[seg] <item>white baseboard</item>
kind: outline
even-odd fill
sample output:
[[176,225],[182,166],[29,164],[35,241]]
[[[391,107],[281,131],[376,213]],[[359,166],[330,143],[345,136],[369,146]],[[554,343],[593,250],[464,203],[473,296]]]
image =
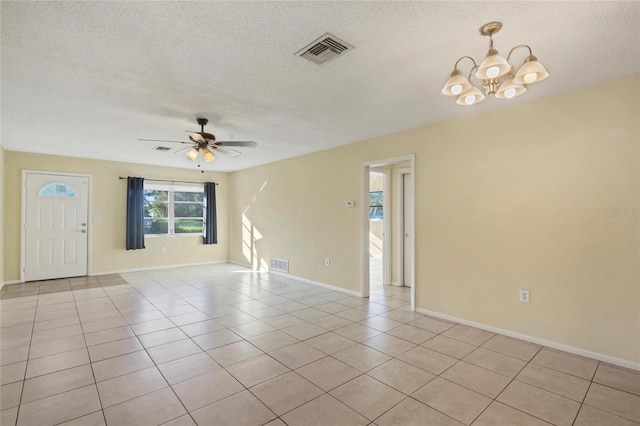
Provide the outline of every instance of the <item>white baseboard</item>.
[[0,283],[0,291],[4,286],[5,285],[18,284],[22,282],[19,280],[7,280],[9,281],[4,281]]
[[535,337],[516,332],[471,321],[461,318],[416,307],[417,312],[435,317],[481,329],[525,341],[589,358],[615,365],[631,369],[640,371],[640,363],[635,362],[579,348]]
[[[229,260],[228,263],[236,265],[245,267],[250,269],[254,269],[255,270],[253,267],[253,265],[240,262],[233,261]],[[266,272],[265,270],[264,272]]]
[[268,271],[268,273],[291,278],[302,282],[321,287],[335,291],[341,292],[352,296],[361,297],[361,293],[359,292],[350,290],[335,286],[320,282],[319,282],[304,278],[295,276],[285,273],[274,271]]
[[212,261],[183,264],[166,265],[147,267],[143,267],[123,269],[117,270],[97,272],[91,272],[88,276],[98,276],[111,274],[118,273],[127,273],[132,272],[153,270],[166,269],[185,267],[194,266],[198,266],[214,264],[229,263],[227,260],[222,260],[218,261]]

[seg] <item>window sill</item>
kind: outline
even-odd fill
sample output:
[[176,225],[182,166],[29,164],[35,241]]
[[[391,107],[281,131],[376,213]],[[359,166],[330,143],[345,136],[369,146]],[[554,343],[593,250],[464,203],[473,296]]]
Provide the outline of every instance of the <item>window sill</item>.
[[167,238],[180,237],[178,238],[187,237],[203,237],[203,234],[145,234],[144,237],[147,238]]

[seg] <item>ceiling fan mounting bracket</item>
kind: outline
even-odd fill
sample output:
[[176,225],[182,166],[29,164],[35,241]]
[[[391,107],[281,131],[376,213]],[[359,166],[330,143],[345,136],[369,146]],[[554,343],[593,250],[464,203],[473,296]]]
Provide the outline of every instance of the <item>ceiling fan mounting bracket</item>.
[[197,119],[197,123],[202,126],[204,126],[208,124],[208,119],[206,118],[202,118],[198,117]]

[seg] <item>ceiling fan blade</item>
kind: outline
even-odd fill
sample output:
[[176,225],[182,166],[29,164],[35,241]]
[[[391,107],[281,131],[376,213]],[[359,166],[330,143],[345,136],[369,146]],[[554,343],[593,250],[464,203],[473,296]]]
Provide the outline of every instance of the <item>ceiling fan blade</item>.
[[149,139],[137,139],[140,141],[144,141],[163,142],[174,143],[187,144],[191,144],[190,142],[182,141],[165,140]]
[[214,149],[218,152],[219,152],[223,153],[232,157],[236,157],[242,154],[241,153],[241,152],[228,148],[222,146],[218,146],[217,144],[215,145],[209,145],[210,148]]
[[215,144],[219,146],[227,146],[246,147],[253,147],[257,146],[257,143],[253,141],[216,141]]
[[207,140],[199,133],[190,133],[189,136],[190,140],[194,142],[199,144],[203,143],[207,143]]
[[174,150],[174,154],[182,153],[190,149],[193,149],[191,148],[193,147],[189,146],[187,147],[186,147],[179,149],[175,151]]

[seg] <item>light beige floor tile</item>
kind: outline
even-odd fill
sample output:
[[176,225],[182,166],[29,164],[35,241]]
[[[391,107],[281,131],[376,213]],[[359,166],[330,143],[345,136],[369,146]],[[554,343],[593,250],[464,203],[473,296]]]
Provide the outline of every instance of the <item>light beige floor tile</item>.
[[211,318],[202,312],[196,311],[198,312],[194,312],[180,315],[172,316],[168,317],[172,322],[178,326],[182,326],[199,322],[205,321]]
[[35,333],[33,333],[31,341],[32,345],[50,341],[55,340],[61,339],[67,337],[82,335],[83,333],[82,329],[80,325],[72,325],[70,326],[62,327],[44,331]]
[[38,322],[35,323],[33,328],[34,332],[39,332],[56,328],[78,324],[80,324],[79,316],[68,316],[68,317]]
[[183,340],[147,349],[147,352],[157,365],[202,352],[202,349],[191,340]]
[[27,362],[21,362],[0,366],[0,385],[3,385],[19,381],[23,381],[25,378],[25,373]]
[[31,334],[30,331],[28,335],[18,335],[6,337],[0,339],[0,350],[4,351],[21,347],[29,346],[31,342]]
[[129,324],[120,316],[118,317],[110,318],[92,322],[82,323],[82,328],[84,333],[89,333],[101,331],[109,329],[127,326]]
[[325,311],[313,308],[308,308],[292,312],[291,315],[292,315],[305,321],[312,322],[316,319],[327,315]]
[[593,381],[597,383],[640,396],[640,372],[607,364],[601,362],[599,365],[595,375]]
[[[461,426],[463,424],[412,398],[407,398],[394,407],[382,416],[376,420],[376,425],[383,426],[452,426]],[[496,424],[491,426],[498,426]]]
[[101,408],[95,385],[91,385],[86,387],[77,389],[25,404],[21,404],[17,426],[31,426],[35,425],[42,426],[53,425],[97,411]]
[[195,411],[191,414],[199,426],[237,425],[248,426],[261,426],[276,418],[276,417],[267,407],[248,391],[244,391]]
[[281,417],[288,426],[325,426],[330,425],[361,426],[368,425],[369,421],[358,413],[329,395],[325,394],[301,406]]
[[277,415],[282,415],[303,404],[325,393],[320,389],[294,372],[290,372],[262,383],[251,388],[251,392],[256,396]]
[[459,324],[442,333],[444,336],[452,338],[468,343],[478,346],[484,343],[495,335],[495,333],[490,332],[476,328],[467,326],[465,325]]
[[88,347],[90,357],[92,362],[95,362],[129,353],[136,352],[144,349],[136,337],[132,337],[124,339],[110,342]]
[[640,396],[621,391],[594,383],[592,384],[583,403],[600,409],[635,422],[640,423]]
[[196,426],[196,424],[193,420],[190,415],[185,415],[183,416],[178,418],[174,420],[162,424],[162,426]]
[[407,323],[422,317],[425,315],[419,313],[400,309],[396,309],[394,310],[385,312],[380,314],[381,316],[395,320],[403,323]]
[[239,382],[224,369],[218,369],[207,374],[201,375],[172,386],[177,395],[189,412],[196,410],[237,393],[245,389]]
[[123,318],[119,311],[114,307],[112,309],[95,312],[91,310],[87,311],[81,310],[80,318],[82,323],[87,323],[99,321],[110,320],[110,319],[119,320]]
[[58,426],[104,426],[106,425],[103,412],[101,410],[78,418],[67,422],[62,423]]
[[598,365],[598,361],[551,349],[545,347],[539,351],[535,357],[531,361],[532,363],[573,375],[590,381],[593,377]]
[[515,379],[574,400],[580,402],[582,402],[589,388],[590,382],[586,380],[557,371],[553,370],[533,364],[528,364]]
[[59,319],[71,317],[78,317],[78,313],[76,307],[72,308],[55,311],[46,312],[36,311],[36,315],[35,320],[36,322],[56,320]]
[[356,344],[333,354],[333,357],[363,372],[366,372],[391,359],[389,356],[361,344]]
[[134,333],[138,335],[149,333],[166,329],[175,327],[175,324],[168,319],[164,318],[135,324],[133,324],[130,326]]
[[158,368],[166,379],[171,385],[179,383],[192,378],[218,370],[221,367],[207,354],[203,352],[158,365]]
[[491,402],[491,399],[456,384],[438,377],[413,394],[414,398],[463,423],[468,425],[479,416],[481,412],[485,410]]
[[405,324],[399,327],[392,329],[387,333],[394,336],[415,344],[421,344],[437,335],[434,333],[420,328]]
[[396,359],[392,359],[370,371],[369,370],[368,375],[408,395],[414,392],[426,384],[436,376],[416,367]]
[[105,343],[112,342],[112,341],[124,339],[136,336],[128,325],[127,327],[122,327],[110,329],[93,333],[85,334],[84,337],[85,337],[87,346],[92,346]]
[[347,338],[332,332],[329,332],[313,338],[306,340],[305,343],[327,354],[332,354],[355,344],[357,343]]
[[278,418],[278,419],[273,420],[270,422],[264,425],[265,426],[287,426],[283,421]]
[[248,339],[247,340],[255,346],[265,352],[269,352],[279,348],[293,344],[298,342],[298,340],[288,334],[281,331],[274,331],[263,335]]
[[71,351],[29,360],[27,366],[26,374],[25,378],[27,379],[46,374],[86,364],[89,364],[89,357],[86,348]]
[[408,323],[410,325],[416,327],[438,334],[442,333],[451,328],[456,324],[424,316]]
[[512,378],[516,376],[524,367],[527,363],[518,359],[480,347],[464,358],[464,361]]
[[142,345],[146,348],[150,348],[186,339],[189,337],[182,331],[176,327],[151,333],[145,334],[138,336],[138,339]]
[[331,391],[330,394],[335,398],[353,409],[370,420],[374,420],[395,405],[401,401],[407,396],[400,392],[366,375],[362,375],[346,383]]
[[434,374],[438,375],[448,368],[455,364],[458,360],[452,357],[419,346],[404,353],[397,357],[399,360],[403,361]]
[[477,348],[477,346],[458,340],[441,335],[438,335],[424,342],[421,346],[447,355],[459,359],[463,358]]
[[76,367],[26,380],[24,384],[22,399],[22,404],[30,402],[72,390],[90,385],[94,383],[94,377],[92,369],[90,365],[84,365]]
[[224,367],[258,356],[264,353],[262,351],[245,340],[234,343],[214,349],[207,352],[218,364]]
[[284,314],[268,318],[265,318],[263,321],[268,324],[277,329],[281,329],[284,328],[303,323],[304,321],[292,315],[288,314]]
[[152,367],[146,369],[124,375],[100,382],[97,385],[103,408],[109,407],[168,386],[166,382],[156,367]]
[[380,316],[374,316],[359,322],[360,324],[374,329],[379,331],[386,332],[403,325],[403,323],[386,317]]
[[473,426],[495,426],[502,425],[525,426],[549,426],[549,423],[496,401],[494,401],[478,418],[473,424]]
[[346,319],[339,317],[335,315],[328,315],[317,319],[313,321],[314,325],[321,327],[328,331],[333,331],[337,329],[342,328],[353,323]]
[[315,306],[315,308],[322,311],[326,313],[333,314],[344,311],[351,308],[349,308],[336,302],[330,302],[326,303]]
[[362,344],[377,350],[390,356],[395,357],[417,346],[400,338],[398,338],[385,333],[383,333],[370,339],[363,341]]
[[282,329],[282,331],[290,335],[299,340],[304,340],[309,339],[328,332],[325,329],[310,323],[304,323],[288,327]]
[[292,370],[318,360],[326,356],[324,353],[302,342],[300,342],[295,344],[277,349],[269,353],[269,355]]
[[532,359],[541,348],[541,346],[520,340],[500,335],[496,335],[481,345],[488,349],[508,355],[528,362]]
[[0,410],[6,410],[6,409],[18,406],[20,402],[23,386],[23,381],[18,381],[13,383],[8,384],[0,386]]
[[253,321],[233,327],[230,330],[245,339],[268,333],[277,329],[264,322],[260,321]]
[[262,382],[289,372],[290,370],[286,367],[267,355],[260,355],[260,356],[232,365],[226,369],[239,381],[246,387],[251,387]]
[[206,334],[211,332],[218,331],[225,329],[225,327],[213,319],[209,319],[209,320],[193,323],[186,325],[180,327],[182,331],[190,337],[194,337],[202,334]]
[[544,420],[559,426],[572,424],[580,408],[580,404],[572,400],[529,385],[518,381],[513,381],[502,393],[497,399],[500,402]]
[[362,374],[360,371],[331,357],[327,357],[307,365],[296,370],[296,372],[324,390],[328,391]]
[[106,359],[98,362],[92,363],[92,366],[96,380],[99,382],[148,368],[154,366],[154,363],[145,351],[139,351],[120,356]]
[[340,335],[356,342],[361,342],[372,338],[382,333],[381,332],[372,328],[364,326],[361,324],[354,324],[338,329],[334,330],[334,332]]
[[243,340],[241,337],[229,330],[226,329],[197,336],[193,338],[193,341],[201,348],[206,351],[223,346],[236,342]]
[[1,411],[0,414],[0,425],[8,425],[12,426],[16,424],[16,422],[18,414],[18,407],[13,407],[15,408],[6,409]]
[[256,320],[256,318],[249,315],[245,313],[238,313],[236,314],[228,315],[216,318],[217,321],[224,326],[229,328],[246,323],[251,322]]
[[164,314],[158,310],[154,309],[153,310],[145,311],[141,312],[137,310],[132,311],[128,312],[123,312],[122,315],[129,324],[135,324],[145,322],[152,321],[165,318]]
[[186,411],[173,392],[168,388],[153,392],[105,409],[104,414],[108,425],[121,425],[150,426],[158,425],[185,415]]
[[15,347],[17,348],[8,349],[0,351],[0,365],[4,365],[11,364],[19,362],[26,361],[29,354],[29,346]]
[[636,426],[639,424],[628,420],[590,406],[585,404],[583,404],[574,423],[575,426]]
[[512,379],[507,377],[463,361],[461,361],[442,373],[441,377],[493,399],[510,383]]
[[74,336],[46,342],[32,345],[29,354],[29,358],[33,359],[56,354],[73,350],[81,349],[86,347],[84,336],[78,335],[79,336]]

